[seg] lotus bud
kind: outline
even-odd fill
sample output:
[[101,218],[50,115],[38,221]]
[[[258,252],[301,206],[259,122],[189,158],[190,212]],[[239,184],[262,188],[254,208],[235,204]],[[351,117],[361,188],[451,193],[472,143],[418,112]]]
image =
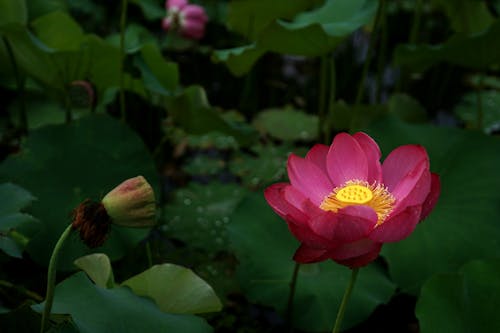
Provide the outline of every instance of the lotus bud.
[[187,5],[188,5],[188,1],[186,0],[167,0],[165,3],[165,8],[170,11],[175,11],[179,12],[181,9]]
[[92,108],[95,106],[96,102],[95,94],[95,90],[91,83],[87,81],[81,80],[77,80],[70,83],[68,92],[69,96],[72,106],[79,108]]
[[167,0],[165,4],[167,11],[167,16],[162,21],[162,28],[167,31],[171,30],[177,32],[183,37],[196,40],[201,39],[204,35],[208,17],[204,8],[198,5],[192,4],[188,4],[188,0]]
[[182,36],[187,38],[194,39],[201,39],[205,32],[205,27],[208,21],[208,17],[203,7],[196,5],[187,5],[182,9],[180,16],[180,25],[181,27],[180,32]]
[[74,229],[79,230],[82,241],[91,248],[99,247],[104,243],[108,236],[110,229],[112,223],[122,226],[131,227],[148,227],[152,226],[156,223],[155,214],[156,206],[154,192],[150,185],[142,175],[129,179],[123,182],[112,190],[103,198],[101,202],[94,202],[88,199],[81,203],[73,212],[73,220],[72,224]]
[[113,223],[121,226],[132,227],[148,227],[153,226],[156,222],[155,217],[156,206],[154,193],[152,188],[143,176],[136,176],[138,177],[128,179],[109,192],[101,201]]

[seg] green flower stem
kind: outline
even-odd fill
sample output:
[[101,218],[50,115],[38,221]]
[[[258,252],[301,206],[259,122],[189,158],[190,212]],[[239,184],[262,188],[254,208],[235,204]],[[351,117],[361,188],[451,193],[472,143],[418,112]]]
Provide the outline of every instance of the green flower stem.
[[6,288],[13,289],[17,292],[24,295],[29,298],[37,302],[39,302],[43,301],[43,297],[36,293],[21,286],[18,286],[8,281],[2,280],[0,280],[0,287]]
[[153,265],[152,254],[151,245],[149,240],[147,240],[145,245],[146,253],[148,262],[148,266],[150,269]]
[[476,88],[476,104],[477,108],[476,119],[476,123],[477,129],[482,130],[483,126],[483,101],[482,97],[483,85],[483,76],[484,75],[480,74],[478,84]]
[[20,111],[19,115],[20,127],[22,132],[26,133],[28,129],[28,121],[27,116],[24,96],[25,86],[25,81],[21,74],[17,64],[13,50],[9,40],[7,37],[3,36],[2,39],[8,54],[16,80],[17,90],[19,99]]
[[72,123],[71,122],[73,118],[72,111],[71,102],[68,96],[68,91],[66,90],[64,105],[65,113],[65,120],[66,124]]
[[48,323],[50,317],[54,294],[57,266],[58,255],[65,241],[68,237],[73,229],[72,223],[64,230],[54,248],[49,262],[47,278],[47,284],[45,302],[44,311],[43,309],[42,318],[40,332],[43,333],[47,329]]
[[358,274],[359,268],[353,268],[352,271],[351,278],[343,296],[342,301],[340,305],[334,327],[332,331],[332,333],[336,333],[340,332],[341,326],[345,311],[347,303],[349,299],[353,289]]
[[423,0],[417,0],[415,5],[415,9],[409,38],[409,42],[410,44],[414,44],[418,42],[418,36],[420,28],[420,24],[422,11]]
[[[416,44],[418,41],[418,37],[419,35],[421,18],[422,14],[423,0],[416,0],[415,6],[410,33],[408,39],[408,44]],[[395,88],[395,92],[399,92],[403,91],[405,87],[404,82],[408,76],[402,70],[397,80]]]
[[357,109],[361,103],[363,99],[365,90],[365,83],[368,72],[370,65],[372,56],[375,46],[376,36],[375,36],[380,27],[385,6],[385,0],[380,0],[377,11],[375,21],[371,35],[368,49],[362,72],[361,80],[360,80],[356,97],[354,104],[355,108],[353,116],[351,120],[351,130],[357,125],[357,117],[359,112]]
[[325,126],[325,131],[323,137],[324,138],[323,143],[329,145],[332,139],[331,134],[332,136],[332,121],[329,119],[332,119],[335,106],[336,94],[336,71],[335,58],[333,54],[331,54],[329,64],[329,77],[330,77],[328,98],[327,113],[327,119],[323,119]]
[[328,54],[324,54],[320,59],[320,71],[319,75],[320,77],[319,83],[318,106],[318,142],[325,142],[323,135],[324,131],[324,122],[326,114],[326,109],[328,77],[327,73],[328,73]]
[[[239,100],[240,100],[239,109],[244,114],[254,114],[258,108],[259,94],[258,90],[254,89],[259,79],[259,75],[260,73],[258,68],[254,67],[249,73],[245,75],[243,86]],[[173,40],[178,37],[174,33],[172,41]]]
[[285,316],[286,323],[290,329],[291,330],[293,326],[292,321],[293,305],[296,287],[299,269],[300,269],[300,265],[299,263],[295,263],[295,265],[290,285],[289,295],[287,305]]
[[375,99],[375,103],[381,103],[382,87],[382,80],[385,68],[386,55],[387,51],[387,40],[388,36],[387,31],[387,9],[386,11],[387,6],[385,0],[380,5],[384,7],[381,9],[380,30],[380,42],[377,68],[376,85]]
[[124,73],[125,51],[125,33],[127,12],[128,0],[122,0],[121,12],[120,23],[120,96],[120,112],[122,121],[126,123],[126,108],[125,101],[124,80]]

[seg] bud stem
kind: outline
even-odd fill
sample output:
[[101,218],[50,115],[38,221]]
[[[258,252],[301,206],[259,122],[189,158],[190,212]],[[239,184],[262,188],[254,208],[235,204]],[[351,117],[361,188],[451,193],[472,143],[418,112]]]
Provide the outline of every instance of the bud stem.
[[65,241],[68,237],[73,229],[72,223],[64,230],[54,248],[49,262],[47,278],[47,284],[45,302],[44,311],[43,309],[40,331],[41,333],[45,332],[48,327],[48,322],[50,317],[53,300],[56,276],[58,255]]

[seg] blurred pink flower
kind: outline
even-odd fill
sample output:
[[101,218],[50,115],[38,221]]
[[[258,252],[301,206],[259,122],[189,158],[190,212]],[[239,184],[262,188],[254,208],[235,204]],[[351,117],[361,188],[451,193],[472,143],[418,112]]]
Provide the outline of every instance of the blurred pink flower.
[[346,133],[340,133],[335,137],[331,146],[316,144],[304,158],[291,154],[287,163],[288,174],[291,184],[285,183],[274,184],[265,190],[265,198],[276,213],[286,221],[291,232],[301,243],[294,256],[294,260],[301,263],[310,263],[331,259],[341,264],[352,268],[366,265],[377,258],[383,243],[399,241],[409,236],[419,222],[425,218],[433,208],[440,194],[440,185],[439,176],[429,171],[429,159],[425,149],[417,145],[407,145],[398,147],[390,153],[381,165],[380,161],[381,153],[376,141],[364,133],[359,132],[351,136]]
[[182,37],[193,39],[200,39],[204,36],[205,30],[205,26],[208,20],[208,17],[203,7],[196,5],[188,4],[188,0],[167,0],[165,4],[167,11],[167,17],[164,18],[162,22],[162,26],[164,30],[171,30],[178,31]]

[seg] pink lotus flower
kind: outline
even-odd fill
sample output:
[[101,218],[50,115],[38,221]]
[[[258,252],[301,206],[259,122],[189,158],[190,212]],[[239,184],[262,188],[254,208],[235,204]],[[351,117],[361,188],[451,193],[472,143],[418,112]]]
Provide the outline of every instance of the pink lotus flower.
[[172,29],[179,32],[184,37],[192,39],[201,39],[205,32],[205,26],[208,20],[208,16],[206,14],[202,6],[188,4],[188,0],[167,0],[165,4],[167,11],[167,17],[163,19],[162,24],[163,29],[168,31]]
[[436,203],[440,193],[440,185],[439,176],[429,171],[429,159],[425,149],[417,145],[407,145],[398,147],[390,153],[382,164],[380,162],[381,152],[376,142],[365,133],[359,132],[351,136],[346,133],[337,134],[330,147],[320,144],[315,145],[303,159],[291,153],[287,163],[287,170],[291,184],[285,183],[274,184],[265,190],[265,198],[274,211],[286,221],[291,232],[301,243],[294,256],[294,260],[300,263],[310,263],[331,259],[340,264],[353,268],[366,265],[377,258],[383,243],[399,241],[409,236],[419,222],[428,215]]

